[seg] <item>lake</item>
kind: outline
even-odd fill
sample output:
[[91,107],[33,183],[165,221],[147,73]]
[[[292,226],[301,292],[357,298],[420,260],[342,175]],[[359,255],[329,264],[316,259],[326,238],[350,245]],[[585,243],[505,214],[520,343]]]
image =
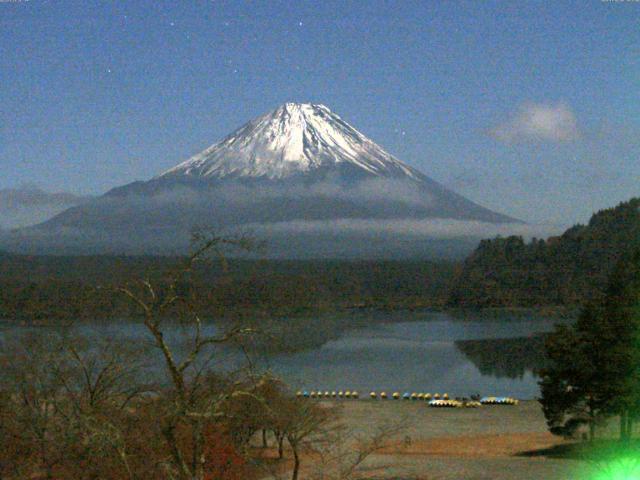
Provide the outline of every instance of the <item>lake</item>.
[[[541,366],[541,340],[534,335],[550,331],[558,320],[534,315],[524,316],[456,317],[446,313],[422,312],[370,312],[341,316],[291,321],[291,336],[307,336],[315,340],[304,350],[292,353],[260,354],[253,358],[257,369],[269,369],[284,379],[295,389],[318,390],[356,390],[368,396],[368,391],[448,393],[452,396],[469,396],[476,393],[483,395],[512,396],[523,399],[535,398],[539,391],[533,369]],[[138,323],[115,323],[76,327],[89,337],[120,338],[140,342],[147,338],[145,330]],[[229,368],[239,365],[244,357],[226,348],[217,365]],[[169,334],[174,340],[182,338],[184,333],[179,327],[171,327]],[[280,320],[281,335],[287,336],[288,321]],[[16,332],[37,328],[5,327],[4,332]],[[321,325],[331,324],[330,335]],[[39,331],[48,332],[49,328],[40,327]],[[209,332],[216,330],[209,326]]]
[[[468,396],[474,393],[532,399],[540,392],[532,369],[539,367],[540,354],[525,351],[528,358],[519,358],[520,348],[510,349],[513,343],[541,345],[533,340],[532,335],[550,331],[558,320],[537,317],[507,318],[456,319],[445,313],[389,313],[389,322],[381,324],[379,316],[374,325],[344,331],[339,338],[328,341],[320,347],[292,354],[282,354],[264,359],[264,363],[296,388],[311,390],[356,390],[360,392],[381,391],[448,393],[453,396]],[[485,342],[489,350],[480,355],[469,352],[465,341],[470,341],[476,352]],[[410,321],[402,320],[402,314]],[[507,348],[499,347],[505,343]]]

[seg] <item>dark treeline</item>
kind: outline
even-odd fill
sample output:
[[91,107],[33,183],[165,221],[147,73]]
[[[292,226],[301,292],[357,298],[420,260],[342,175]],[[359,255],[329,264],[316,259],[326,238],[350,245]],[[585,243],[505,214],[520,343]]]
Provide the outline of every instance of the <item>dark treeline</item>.
[[[423,261],[293,261],[229,259],[226,273],[221,265],[199,266],[194,287],[200,310],[209,318],[244,315],[269,317],[299,315],[353,308],[411,308],[443,306],[446,300],[455,268],[454,264]],[[113,288],[131,278],[147,278],[162,283],[162,278],[176,262],[177,258],[146,256],[28,256],[0,253],[0,319],[44,322],[52,320],[77,319],[95,320],[132,317],[137,313]]]
[[449,301],[449,305],[461,307],[496,307],[515,306],[526,307],[549,306],[577,306],[601,292],[615,264],[622,255],[640,247],[640,199],[636,198],[612,208],[594,214],[587,225],[576,225],[560,236],[544,240],[534,239],[527,244],[521,237],[500,238],[482,241],[476,250],[465,262],[454,284]]

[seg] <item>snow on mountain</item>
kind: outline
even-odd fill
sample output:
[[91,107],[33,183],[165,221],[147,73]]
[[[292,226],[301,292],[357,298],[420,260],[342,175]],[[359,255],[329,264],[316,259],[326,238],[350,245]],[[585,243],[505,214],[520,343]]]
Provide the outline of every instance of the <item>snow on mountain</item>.
[[[210,226],[225,232],[249,230],[263,233],[272,245],[270,254],[284,257],[313,256],[398,256],[439,254],[450,256],[456,241],[465,253],[474,247],[473,238],[479,224],[503,226],[516,220],[487,209],[460,195],[392,156],[323,105],[289,103],[251,121],[224,139],[184,162],[147,181],[138,181],[112,189],[102,196],[68,209],[42,224],[22,230],[5,239],[4,244],[15,250],[71,252],[173,252],[187,249],[190,233],[195,226]],[[453,234],[443,240],[442,222],[454,222]]]
[[372,176],[385,177],[408,177],[416,180],[421,179],[422,175],[388,153],[323,105],[311,104],[286,103],[275,110],[246,124],[221,141],[162,174],[158,178],[173,178],[182,176],[208,178],[243,177],[274,179],[282,179],[301,174],[307,175],[317,170],[329,169],[334,166],[354,166]]

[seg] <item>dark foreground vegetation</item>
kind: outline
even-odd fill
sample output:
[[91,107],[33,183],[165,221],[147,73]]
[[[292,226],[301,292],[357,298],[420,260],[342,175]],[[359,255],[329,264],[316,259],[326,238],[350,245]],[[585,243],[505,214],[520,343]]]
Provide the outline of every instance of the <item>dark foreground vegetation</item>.
[[599,425],[603,425],[609,417],[618,416],[620,421],[620,440],[627,444],[632,437],[635,423],[640,419],[640,250],[620,258],[607,281],[604,294],[587,299],[575,325],[559,326],[547,339],[546,352],[549,365],[541,371],[541,402],[551,432],[562,436],[573,436],[586,428],[588,437],[593,440]]
[[560,236],[526,243],[522,237],[508,237],[482,241],[476,250],[464,263],[463,267],[454,282],[448,304],[457,307],[500,307],[577,306],[602,291],[617,261],[626,254],[640,247],[640,199],[636,198],[612,208],[594,214],[587,225],[576,225]]
[[[205,344],[224,343],[233,336],[229,335],[213,338],[194,338],[193,349],[180,359],[173,358],[171,349],[166,352],[164,381],[150,383],[144,379],[150,355],[133,345],[123,346],[107,341],[91,346],[78,336],[41,337],[27,336],[5,341],[0,359],[2,366],[2,388],[0,392],[0,472],[1,479],[114,479],[141,479],[226,480],[265,477],[280,463],[291,464],[291,478],[296,479],[301,465],[309,450],[309,442],[326,442],[343,432],[336,421],[337,413],[334,409],[298,399],[289,392],[283,383],[267,374],[258,374],[247,369],[224,375],[213,371],[206,366],[214,359],[214,352],[205,348]],[[275,462],[260,462],[259,449],[268,446],[278,451]],[[156,340],[154,347],[164,349],[163,340]],[[371,449],[383,437],[372,437]]]
[[[220,333],[208,334],[201,318],[197,274],[213,266],[207,256],[226,248],[251,249],[252,241],[200,235],[194,245],[194,253],[161,272],[134,281],[130,279],[112,287],[130,307],[146,333],[145,341],[129,343],[106,339],[96,343],[73,334],[73,329],[60,329],[59,334],[44,336],[35,331],[17,337],[3,336],[0,357],[0,478],[9,480],[28,479],[142,479],[201,480],[258,478],[273,474],[281,465],[296,480],[306,455],[322,455],[342,479],[351,479],[366,457],[381,447],[392,431],[386,428],[368,438],[350,439],[350,433],[338,424],[334,409],[294,397],[277,378],[253,370],[248,350],[246,367],[231,373],[220,372],[215,366],[224,345],[246,348],[246,340],[270,333],[243,323],[243,316],[233,317]],[[179,349],[166,336],[169,317],[181,324],[187,334]],[[271,463],[263,461],[254,450],[273,446],[278,457]],[[332,478],[330,469],[319,472],[319,478]],[[162,372],[160,378],[150,372]]]

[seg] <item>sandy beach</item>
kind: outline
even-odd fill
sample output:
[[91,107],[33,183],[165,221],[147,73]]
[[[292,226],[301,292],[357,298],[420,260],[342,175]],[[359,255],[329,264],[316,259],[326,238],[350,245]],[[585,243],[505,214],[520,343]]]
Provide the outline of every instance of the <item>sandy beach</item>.
[[[338,402],[322,402],[329,406],[339,405],[341,422],[351,431],[360,436],[372,436],[383,425],[403,424],[402,431],[382,449],[369,457],[360,469],[362,478],[374,479],[451,480],[565,480],[584,477],[588,465],[584,462],[570,459],[551,458],[543,454],[546,450],[568,442],[549,433],[539,404],[535,401],[525,401],[516,406],[485,406],[478,408],[437,409],[428,407],[424,402],[397,400],[346,400]],[[313,470],[313,454],[303,461],[303,473]]]

